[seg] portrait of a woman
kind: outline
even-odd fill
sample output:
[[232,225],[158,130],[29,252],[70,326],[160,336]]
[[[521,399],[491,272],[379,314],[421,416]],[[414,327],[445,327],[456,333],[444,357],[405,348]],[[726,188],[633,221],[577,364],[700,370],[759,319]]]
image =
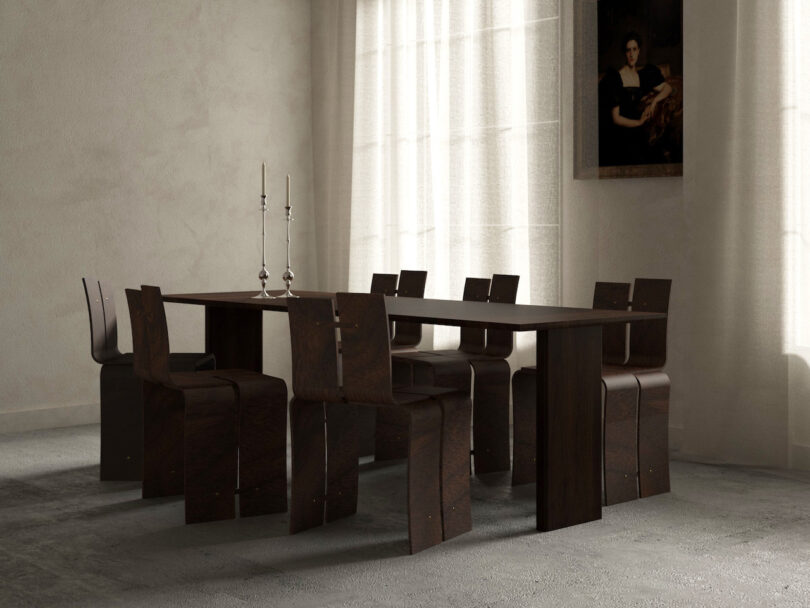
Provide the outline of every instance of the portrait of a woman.
[[599,84],[600,122],[600,165],[604,166],[654,164],[668,161],[658,139],[651,135],[650,129],[643,126],[656,117],[659,104],[672,93],[672,88],[666,81],[659,66],[641,63],[643,44],[641,36],[636,32],[629,32],[624,36],[621,47],[626,63],[619,69],[608,69]]

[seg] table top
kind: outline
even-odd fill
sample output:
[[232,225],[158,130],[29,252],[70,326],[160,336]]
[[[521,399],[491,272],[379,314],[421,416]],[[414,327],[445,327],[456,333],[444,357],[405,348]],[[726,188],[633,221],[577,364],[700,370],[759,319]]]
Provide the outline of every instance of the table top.
[[[660,313],[587,309],[577,308],[430,299],[386,296],[386,306],[390,320],[420,322],[425,324],[505,329],[515,331],[527,331],[662,319],[666,318],[666,313]],[[283,311],[287,310],[287,298],[257,299],[252,298],[257,291],[184,294],[168,294],[163,296],[164,301],[169,302],[224,307]],[[335,294],[326,292],[294,291],[298,296],[332,298]],[[269,291],[278,296],[283,290]]]

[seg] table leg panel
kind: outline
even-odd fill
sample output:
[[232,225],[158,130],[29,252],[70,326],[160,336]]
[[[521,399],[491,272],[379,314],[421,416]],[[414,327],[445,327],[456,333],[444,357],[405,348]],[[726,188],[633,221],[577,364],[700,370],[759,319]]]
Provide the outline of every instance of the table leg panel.
[[546,330],[537,332],[537,527],[541,532],[601,519],[601,326],[588,326]]
[[262,321],[262,309],[246,309],[206,306],[205,325],[205,334],[206,352],[215,354],[217,369],[246,369],[259,372],[263,372]]

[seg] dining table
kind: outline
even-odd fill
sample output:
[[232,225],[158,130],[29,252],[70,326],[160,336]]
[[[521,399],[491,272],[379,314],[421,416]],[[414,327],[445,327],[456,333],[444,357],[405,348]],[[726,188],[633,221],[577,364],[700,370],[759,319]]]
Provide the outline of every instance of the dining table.
[[[564,307],[385,296],[389,320],[439,325],[487,328],[536,332],[537,391],[536,494],[536,526],[538,531],[549,531],[600,519],[602,506],[602,422],[601,401],[602,325],[614,323],[628,323],[666,318],[666,314]],[[218,367],[263,371],[262,318],[264,311],[287,311],[287,298],[255,298],[256,291],[235,292],[164,294],[164,302],[205,306],[205,350],[215,355]],[[334,297],[335,293],[298,291],[300,297]],[[270,291],[275,296],[284,293]]]

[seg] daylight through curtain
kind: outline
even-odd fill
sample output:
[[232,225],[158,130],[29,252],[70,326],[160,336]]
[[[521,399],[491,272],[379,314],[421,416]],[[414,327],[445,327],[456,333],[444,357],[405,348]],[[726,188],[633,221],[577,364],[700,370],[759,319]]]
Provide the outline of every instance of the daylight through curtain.
[[[360,0],[357,4],[349,289],[366,292],[373,272],[397,272],[401,269],[428,269],[427,297],[460,298],[465,277],[510,273],[521,275],[519,301],[554,304],[560,300],[559,253],[559,9],[556,0],[517,0],[509,2],[472,2],[461,0]],[[452,343],[455,330],[436,328],[436,346]]]

